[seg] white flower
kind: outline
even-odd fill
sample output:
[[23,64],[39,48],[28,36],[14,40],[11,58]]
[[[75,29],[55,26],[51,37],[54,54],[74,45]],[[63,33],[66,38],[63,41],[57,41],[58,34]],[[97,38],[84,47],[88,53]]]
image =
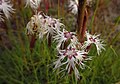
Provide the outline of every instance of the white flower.
[[69,2],[69,6],[68,7],[70,8],[71,12],[72,13],[76,15],[78,12],[78,0],[73,1],[71,0]]
[[63,66],[63,65],[66,66],[65,69],[61,70],[63,71],[66,70],[69,74],[71,70],[74,70],[75,75],[76,79],[79,79],[79,72],[76,66],[76,65],[80,66],[80,67],[82,70],[84,66],[85,68],[85,64],[83,62],[86,60],[91,60],[87,58],[87,52],[77,50],[74,48],[70,48],[63,50],[59,50],[59,53],[58,60],[54,62],[55,66],[54,68],[55,70]]
[[30,6],[33,10],[37,10],[40,4],[41,0],[26,0],[26,6]]
[[52,36],[56,34],[56,32],[60,30],[62,26],[63,28],[64,26],[64,24],[60,23],[60,20],[58,19],[52,18],[48,16],[45,16],[43,26],[45,29],[47,36],[47,40],[48,38],[48,36],[51,35]]
[[11,7],[13,7],[12,3],[11,5],[9,0],[1,0],[0,3],[0,11],[2,11],[8,19],[9,17],[10,19],[10,13],[14,13],[14,9]]
[[61,27],[64,26],[62,23],[60,23],[59,19],[52,18],[46,15],[38,13],[38,14],[33,16],[32,18],[31,16],[31,19],[28,23],[26,27],[27,29],[27,34],[29,35],[33,35],[34,34],[39,35],[39,38],[42,38],[46,33],[47,35],[47,40],[50,34],[51,36],[55,35],[57,31],[60,31]]
[[[69,3],[69,5],[68,6],[71,11],[71,14],[72,12],[75,16],[78,12],[78,8],[79,4],[78,5],[78,0],[70,0]],[[86,3],[86,5],[91,5],[92,0],[87,0]]]
[[55,40],[58,44],[57,45],[57,49],[59,49],[62,45],[62,49],[63,47],[65,42],[70,41],[70,45],[69,43],[68,47],[75,47],[78,42],[78,41],[75,35],[77,33],[73,32],[68,32],[67,30],[63,29],[63,31],[57,31],[57,34],[52,38],[54,38],[54,42]]
[[43,38],[44,34],[45,34],[45,30],[42,26],[42,22],[44,18],[43,17],[43,16],[38,13],[38,14],[33,16],[32,18],[31,16],[31,19],[28,23],[26,27],[27,31],[27,34],[30,35],[37,35],[39,38]]
[[106,45],[102,43],[104,42],[104,41],[100,39],[99,38],[100,35],[92,35],[87,32],[86,31],[86,35],[87,41],[84,42],[83,47],[84,48],[86,48],[92,44],[95,44],[96,45],[98,56],[102,50],[103,48],[105,50],[104,46]]

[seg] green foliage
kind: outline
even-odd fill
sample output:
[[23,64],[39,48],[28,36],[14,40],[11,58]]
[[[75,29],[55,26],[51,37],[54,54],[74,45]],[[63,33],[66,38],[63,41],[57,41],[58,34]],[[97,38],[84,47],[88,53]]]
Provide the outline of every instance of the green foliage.
[[[32,14],[30,10],[31,9],[24,9],[24,8],[20,10],[22,11],[18,11],[18,13],[21,17],[21,21],[17,18],[15,19],[16,29],[13,28],[12,25],[13,26],[10,22],[6,22],[6,24],[8,28],[8,35],[12,47],[10,48],[3,46],[0,47],[0,84],[113,84],[120,81],[120,52],[119,46],[114,46],[115,42],[117,42],[119,40],[120,36],[120,32],[119,31],[116,35],[110,42],[106,40],[106,46],[105,48],[106,50],[102,52],[100,56],[97,56],[96,51],[97,50],[93,47],[90,52],[89,55],[93,56],[92,60],[85,64],[91,68],[86,68],[82,70],[80,70],[81,80],[76,81],[73,72],[72,74],[68,74],[65,72],[58,74],[59,70],[55,72],[53,68],[54,67],[53,62],[55,61],[57,52],[56,53],[55,45],[53,42],[51,46],[52,47],[48,47],[46,39],[40,40],[38,39],[36,42],[35,47],[32,52],[30,51],[29,44],[30,41],[25,33],[25,28],[26,24],[30,18]],[[95,15],[96,15],[96,12],[95,12],[90,25],[90,29],[92,29]],[[70,28],[72,22],[69,23],[68,20],[66,20],[64,21],[68,28]],[[119,21],[116,17],[116,25],[118,25]],[[66,18],[72,20],[71,18],[67,18],[67,15]],[[56,11],[54,10],[50,9],[54,12]]]
[[[57,74],[57,72],[54,72],[53,67],[53,62],[54,62],[56,57],[55,55],[57,54],[55,48],[55,44],[52,44],[51,48],[47,46],[47,42],[46,39],[41,40],[43,41],[37,40],[36,43],[35,47],[31,54],[29,47],[29,41],[26,35],[25,35],[23,31],[21,34],[17,33],[17,36],[21,35],[19,36],[23,38],[20,38],[16,37],[12,32],[9,36],[12,42],[13,48],[12,49],[4,48],[4,50],[2,50],[0,58],[0,84],[4,83],[11,84],[76,84],[76,82],[73,74],[68,74],[64,72],[64,73]],[[82,78],[82,79],[77,82],[79,82],[83,84],[109,84],[114,83],[118,81],[120,81],[120,73],[119,75],[120,67],[120,56],[117,54],[112,45],[108,46],[106,46],[106,50],[102,52],[100,56],[97,56],[95,48],[91,49],[90,53],[89,53],[92,57],[93,55],[93,60],[87,63],[86,64],[91,68],[85,68],[87,69],[80,70],[80,74]]]

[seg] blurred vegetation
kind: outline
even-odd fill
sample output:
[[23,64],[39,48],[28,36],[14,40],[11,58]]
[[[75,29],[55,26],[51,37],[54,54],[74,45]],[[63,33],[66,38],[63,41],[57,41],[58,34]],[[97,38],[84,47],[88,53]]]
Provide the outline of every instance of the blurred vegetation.
[[[120,10],[120,5],[119,7],[120,1],[118,0],[99,0],[93,3],[92,7],[90,9],[90,15],[88,23],[88,28],[91,32],[101,34],[101,37],[105,40],[106,44],[106,50],[101,53],[101,56],[97,56],[95,48],[91,49],[90,53],[89,53],[92,57],[93,55],[93,60],[87,63],[86,63],[90,68],[91,69],[87,68],[83,70],[78,70],[80,71],[81,79],[77,83],[74,78],[74,74],[66,74],[68,73],[57,74],[58,71],[54,72],[52,63],[54,62],[56,58],[55,53],[56,55],[55,44],[52,44],[51,48],[48,47],[46,39],[41,40],[37,40],[35,47],[32,53],[30,52],[29,45],[30,40],[25,33],[25,28],[32,15],[32,11],[29,7],[25,8],[23,2],[19,0],[13,0],[14,4],[15,12],[16,13],[12,15],[11,20],[5,20],[5,22],[0,22],[0,84],[117,84],[120,80],[120,72],[119,74],[120,68]],[[65,24],[68,29],[69,30],[74,31],[75,29],[76,21],[75,16],[70,13],[69,13],[66,2],[63,6],[62,4],[58,5],[56,0],[56,2],[55,2],[51,0],[52,5],[50,5],[50,7],[47,12],[45,6],[43,2],[41,10],[43,10],[47,14],[53,17],[60,18],[63,23]]]

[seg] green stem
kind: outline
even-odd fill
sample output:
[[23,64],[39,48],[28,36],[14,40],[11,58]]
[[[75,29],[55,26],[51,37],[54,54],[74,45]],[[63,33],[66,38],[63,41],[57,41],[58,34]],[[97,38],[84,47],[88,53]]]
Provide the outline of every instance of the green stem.
[[32,55],[30,55],[31,65],[32,63],[33,70],[35,77],[35,78],[37,82],[37,84],[39,84],[39,82],[36,70],[34,64],[34,63],[32,59]]
[[91,27],[92,31],[91,33],[94,33],[95,29],[94,30],[93,24],[95,20],[95,17],[97,13],[99,5],[99,0],[97,0],[96,8],[94,14],[92,18],[92,20],[90,24],[90,29]]

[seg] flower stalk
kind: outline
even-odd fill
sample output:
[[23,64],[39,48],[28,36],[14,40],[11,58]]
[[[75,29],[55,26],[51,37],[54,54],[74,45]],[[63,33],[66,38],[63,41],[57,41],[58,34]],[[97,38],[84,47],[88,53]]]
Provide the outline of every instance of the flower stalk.
[[79,42],[83,42],[84,40],[86,29],[88,17],[88,12],[86,7],[85,11],[84,20],[83,19],[83,24],[81,32],[81,41]]
[[78,5],[78,25],[77,32],[78,38],[80,42],[83,42],[84,35],[86,30],[87,16],[86,3],[87,0],[79,0]]

